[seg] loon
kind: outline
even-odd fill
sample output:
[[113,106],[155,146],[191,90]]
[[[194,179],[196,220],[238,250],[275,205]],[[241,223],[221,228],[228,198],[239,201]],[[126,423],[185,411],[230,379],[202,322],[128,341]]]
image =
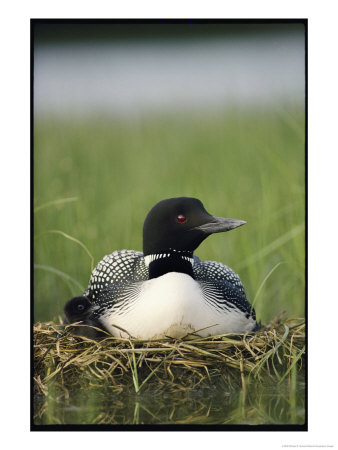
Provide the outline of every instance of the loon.
[[135,250],[121,250],[105,256],[93,270],[88,287],[83,294],[83,298],[87,298],[85,315],[79,316],[84,323],[95,324],[115,337],[134,338],[145,340],[168,337],[181,338],[197,336],[204,337],[228,333],[242,333],[256,331],[261,327],[256,320],[255,311],[247,300],[244,288],[239,277],[233,270],[219,262],[211,261],[202,261],[193,253],[203,240],[212,234],[231,230],[245,224],[246,221],[212,216],[206,210],[199,199],[186,197],[163,199],[151,209],[145,220],[143,228],[143,253]]
[[74,335],[85,336],[89,338],[94,339],[107,336],[107,333],[103,332],[101,324],[92,316],[92,305],[88,298],[84,296],[76,297],[69,300],[66,304],[64,308],[65,318],[66,318],[65,323],[66,325],[75,323],[79,321],[78,327],[72,327],[72,334]]

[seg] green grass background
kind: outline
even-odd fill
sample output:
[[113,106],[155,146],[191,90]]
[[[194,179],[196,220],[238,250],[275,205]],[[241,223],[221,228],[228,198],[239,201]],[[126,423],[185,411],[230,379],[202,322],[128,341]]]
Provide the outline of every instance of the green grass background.
[[[45,321],[61,315],[65,302],[74,295],[81,294],[81,289],[73,280],[86,288],[91,273],[91,259],[84,248],[76,242],[50,230],[58,230],[82,242],[93,256],[95,264],[105,255],[117,249],[142,249],[142,229],[144,218],[151,207],[161,199],[176,196],[193,196],[199,198],[210,213],[220,216],[246,220],[246,225],[230,232],[213,235],[203,242],[196,252],[200,258],[220,261],[238,271],[251,303],[259,290],[255,305],[257,316],[264,322],[285,310],[288,316],[304,316],[305,296],[305,171],[304,114],[302,108],[286,106],[263,111],[208,112],[191,116],[183,113],[147,115],[141,119],[128,119],[100,117],[74,120],[47,118],[34,120],[34,263],[34,319]],[[263,281],[273,268],[275,268],[260,290]],[[77,200],[63,201],[70,198]]]

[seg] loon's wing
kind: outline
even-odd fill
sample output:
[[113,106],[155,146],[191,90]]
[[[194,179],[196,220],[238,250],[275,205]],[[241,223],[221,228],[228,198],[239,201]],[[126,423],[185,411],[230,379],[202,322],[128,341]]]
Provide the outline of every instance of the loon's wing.
[[93,291],[90,297],[90,299],[93,305],[93,317],[101,319],[107,312],[110,316],[114,313],[119,315],[127,313],[133,306],[135,302],[138,299],[141,292],[143,282],[135,282],[118,284],[113,284],[98,291]]
[[198,281],[204,294],[205,299],[215,307],[218,309],[223,310],[235,309],[244,314],[247,318],[252,317],[256,322],[256,317],[255,310],[247,300],[244,287],[238,275],[230,268],[221,263],[213,261],[195,261],[193,267],[193,271],[196,281]]
[[223,280],[227,282],[229,285],[233,285],[233,287],[245,296],[245,292],[244,287],[239,277],[232,269],[225,265],[219,262],[213,261],[207,261],[195,260],[193,267],[193,272],[196,280],[201,281]]
[[223,310],[229,310],[234,309],[244,314],[247,318],[252,317],[255,321],[256,319],[255,311],[248,301],[243,290],[238,289],[237,287],[225,280],[215,280],[211,281],[199,281],[204,297],[208,303],[212,304],[216,309]]
[[121,250],[105,256],[96,266],[91,275],[88,287],[83,295],[89,298],[90,301],[94,302],[101,293],[109,291],[118,285],[129,283],[144,281],[148,279],[148,269],[144,261],[143,253],[132,250]]

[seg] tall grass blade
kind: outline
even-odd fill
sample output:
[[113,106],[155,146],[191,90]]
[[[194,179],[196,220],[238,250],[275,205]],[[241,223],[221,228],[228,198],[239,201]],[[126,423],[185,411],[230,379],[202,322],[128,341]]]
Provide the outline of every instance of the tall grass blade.
[[52,201],[50,201],[34,208],[34,213],[35,213],[50,206],[63,204],[76,201],[79,199],[76,197],[71,197],[69,198],[64,198]]
[[263,288],[266,282],[275,270],[282,264],[284,264],[283,260],[282,262],[278,262],[270,271],[263,280],[258,289],[255,296],[251,306],[250,315],[251,313],[255,303]]
[[286,377],[296,364],[297,362],[305,351],[305,346],[303,346],[303,347],[298,354],[293,360],[292,364],[290,366],[284,374],[279,381],[280,384]]
[[79,240],[67,234],[60,230],[49,230],[45,232],[48,233],[58,234],[76,243],[82,247],[88,255],[90,257],[91,263],[91,271],[93,271],[94,267],[94,258],[93,256],[87,247]]
[[140,423],[140,404],[137,400],[137,402],[135,402],[134,411],[134,418],[133,423],[137,425]]
[[69,275],[53,267],[44,265],[34,264],[34,268],[37,269],[41,269],[52,273],[58,276],[67,282],[71,281],[73,283],[83,292],[85,290],[83,286],[75,279]]
[[266,246],[261,250],[242,262],[236,265],[236,270],[241,270],[247,267],[261,259],[286,243],[305,230],[305,224],[299,224],[292,229],[275,240]]
[[129,363],[129,366],[132,373],[132,377],[135,390],[136,393],[138,393],[140,388],[138,378],[137,365],[135,357],[135,353],[133,353],[132,356],[132,362],[130,359],[129,355],[127,355]]
[[263,366],[268,360],[271,357],[276,354],[276,353],[278,349],[286,339],[289,333],[289,327],[285,324],[283,324],[285,331],[282,337],[278,343],[273,348],[269,350],[261,360],[252,370],[256,369],[255,375],[255,379],[256,378],[260,370]]
[[156,366],[141,384],[139,387],[139,391],[145,384],[155,373],[164,363],[167,360],[171,357],[176,350],[177,349],[173,349],[158,365],[159,366]]

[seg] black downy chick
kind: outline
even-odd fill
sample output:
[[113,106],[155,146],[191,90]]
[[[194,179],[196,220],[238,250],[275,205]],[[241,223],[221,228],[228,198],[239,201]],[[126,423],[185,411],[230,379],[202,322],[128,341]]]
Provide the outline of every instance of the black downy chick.
[[[101,338],[107,336],[99,322],[94,318],[92,316],[92,305],[88,298],[83,296],[79,296],[71,299],[67,302],[64,308],[64,312],[66,317],[67,324],[72,324],[78,322],[82,322],[82,323],[72,328],[72,335],[83,336],[93,339]],[[100,331],[92,327],[100,328],[103,331]]]

